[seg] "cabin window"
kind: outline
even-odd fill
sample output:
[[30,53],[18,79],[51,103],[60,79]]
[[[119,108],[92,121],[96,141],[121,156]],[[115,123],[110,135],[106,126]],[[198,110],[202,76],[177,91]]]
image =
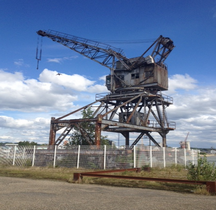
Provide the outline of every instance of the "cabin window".
[[138,79],[139,77],[139,73],[132,73],[131,75],[131,79]]

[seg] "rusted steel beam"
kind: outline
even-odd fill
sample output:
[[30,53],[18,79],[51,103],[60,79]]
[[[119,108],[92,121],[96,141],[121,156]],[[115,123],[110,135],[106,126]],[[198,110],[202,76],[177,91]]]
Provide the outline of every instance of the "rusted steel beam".
[[134,145],[136,145],[143,136],[145,133],[146,132],[141,132],[134,142],[131,144],[130,149],[133,149]]
[[134,107],[132,112],[128,118],[126,123],[129,123],[136,110],[142,99],[142,97],[140,97],[140,98],[135,107]]
[[126,171],[136,171],[139,169],[137,168],[133,169],[121,170],[115,170],[90,172],[78,173],[74,173],[74,181],[76,181],[83,178],[85,176],[95,177],[104,178],[126,179],[145,181],[165,182],[174,183],[186,184],[197,185],[206,185],[206,188],[208,192],[212,193],[216,193],[216,181],[196,181],[188,180],[170,179],[159,178],[145,177],[131,176],[113,175],[103,174],[106,173],[110,173]]
[[85,174],[93,174],[91,175],[97,174],[112,173],[118,172],[131,171],[140,172],[140,168],[133,168],[129,169],[125,169],[109,170],[98,171],[83,173],[74,173],[73,180],[76,181],[83,177],[83,174],[85,177]]
[[153,143],[159,147],[161,147],[160,144],[158,144],[156,140],[153,138],[149,132],[146,132],[146,134]]
[[128,132],[124,132],[120,133],[125,137],[125,145],[127,149],[129,147],[130,133],[130,132],[126,131]]
[[89,135],[83,127],[78,123],[74,126],[80,131],[80,132],[82,135],[86,140],[89,144],[89,145],[93,145],[94,143],[90,136]]
[[216,193],[216,181],[210,181],[212,182],[209,181],[207,182],[206,183],[206,187],[208,192],[212,193]]
[[50,126],[50,130],[49,141],[49,145],[55,145],[55,141],[56,135],[55,124],[54,126],[53,122],[55,119],[53,116],[51,119]]
[[58,138],[55,142],[55,145],[59,145],[65,138],[73,128],[73,126],[69,126],[65,128],[65,129]]
[[155,119],[158,123],[161,127],[160,121],[157,116],[151,108],[151,112]]
[[92,117],[96,116],[101,107],[105,104],[104,103],[103,100],[101,103],[94,112],[92,116],[94,116]]
[[[139,168],[130,168],[128,169],[121,169],[109,170],[97,171],[91,172],[87,172],[89,175],[89,173],[94,174],[98,174],[109,173],[122,172],[127,171],[131,171],[140,172],[141,169]],[[82,173],[82,174],[86,174],[84,173],[86,172]]]
[[81,108],[67,114],[63,116],[56,119],[57,121],[68,116],[73,114],[83,109],[85,109],[90,106],[98,102],[99,101],[95,101],[95,102],[89,104],[83,107],[81,107]]
[[123,103],[111,110],[102,115],[102,117],[103,117],[116,110],[121,107],[134,100],[139,97],[143,96],[145,94],[140,94],[138,95]]
[[97,116],[97,120],[95,124],[95,143],[97,146],[98,148],[100,146],[101,136],[101,125],[102,117],[103,116],[99,115]]
[[97,120],[94,118],[86,118],[84,119],[77,119],[63,120],[57,120],[57,119],[52,123],[60,124],[61,126],[61,122],[63,125],[63,123],[67,124],[71,124],[79,122],[94,122]]
[[143,130],[153,132],[157,132],[161,131],[161,128],[155,128],[143,126],[133,125],[125,123],[120,123],[116,121],[114,121],[104,120],[103,118],[102,123],[103,124],[105,124],[113,126],[118,126],[122,127],[135,129],[139,130]]
[[159,121],[158,122],[163,129],[164,127],[164,122],[162,116],[161,111],[159,107],[158,100],[155,100],[157,113],[159,118]]
[[81,174],[79,173],[74,173],[73,175],[73,179],[74,181],[78,181],[81,177],[80,178]]
[[144,181],[148,181],[163,182],[177,183],[188,184],[205,185],[206,185],[207,182],[205,181],[195,181],[185,180],[169,179],[154,178],[148,177],[129,176],[117,175],[98,174],[96,173],[81,173],[81,176],[88,176],[104,178],[110,178],[127,179],[140,180]]

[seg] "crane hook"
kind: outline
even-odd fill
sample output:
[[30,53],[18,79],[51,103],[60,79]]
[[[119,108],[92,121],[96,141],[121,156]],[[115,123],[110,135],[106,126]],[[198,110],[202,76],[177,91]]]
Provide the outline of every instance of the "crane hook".
[[40,39],[38,35],[37,45],[36,52],[37,67],[38,70],[39,68],[39,61],[41,60],[42,52],[42,36]]

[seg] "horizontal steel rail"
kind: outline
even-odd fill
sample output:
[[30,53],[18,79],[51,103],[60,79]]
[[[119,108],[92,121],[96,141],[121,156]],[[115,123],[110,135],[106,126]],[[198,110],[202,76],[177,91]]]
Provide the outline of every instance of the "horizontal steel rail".
[[137,180],[146,181],[164,182],[175,183],[185,184],[198,185],[206,185],[206,188],[208,192],[216,194],[216,181],[197,181],[187,180],[171,179],[157,178],[147,177],[131,176],[113,175],[109,175],[106,173],[111,173],[127,171],[134,171],[139,172],[140,170],[140,168],[133,168],[135,169],[130,169],[124,170],[126,169],[115,170],[111,170],[105,171],[107,170],[102,171],[90,172],[78,173],[74,173],[74,181],[76,181],[83,178],[85,176],[93,177],[106,178],[125,179]]

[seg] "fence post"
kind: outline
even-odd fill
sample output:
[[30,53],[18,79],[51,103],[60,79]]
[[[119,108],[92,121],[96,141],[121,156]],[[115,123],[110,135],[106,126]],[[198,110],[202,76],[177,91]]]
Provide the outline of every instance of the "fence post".
[[175,166],[177,166],[177,148],[174,148],[175,156]]
[[136,146],[132,147],[134,148],[134,168],[136,168],[136,164],[137,166],[136,161]]
[[104,145],[104,169],[106,169],[106,145]]
[[35,159],[35,155],[36,145],[34,145],[33,153],[32,164],[32,168],[34,165]]
[[200,151],[199,149],[196,153],[197,158],[196,161],[196,165],[198,165],[198,161],[200,156]]
[[150,164],[151,169],[152,167],[152,146],[149,146],[149,150]]
[[57,145],[55,145],[54,150],[54,155],[53,168],[55,168],[56,164],[56,155]]
[[184,164],[186,168],[186,149],[184,147]]
[[77,170],[79,168],[80,154],[80,145],[78,145],[78,149],[77,160]]
[[23,153],[22,158],[24,161],[25,155],[25,146],[23,149]]
[[15,165],[16,153],[16,145],[14,145],[14,152],[13,157],[13,161],[12,165],[14,166]]
[[192,163],[194,166],[194,150],[192,148],[191,153],[192,159]]
[[165,147],[163,147],[163,156],[164,168],[166,167],[165,152]]

